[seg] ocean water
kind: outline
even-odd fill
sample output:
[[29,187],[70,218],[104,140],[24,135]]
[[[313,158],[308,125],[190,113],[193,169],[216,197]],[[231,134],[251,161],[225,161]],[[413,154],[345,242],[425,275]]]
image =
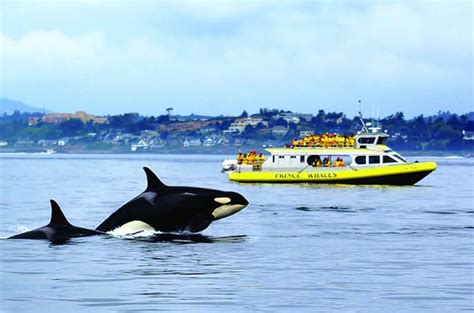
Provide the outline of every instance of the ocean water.
[[[154,311],[239,312],[458,312],[474,310],[474,159],[452,158],[432,158],[439,166],[437,170],[416,185],[410,187],[244,184],[229,182],[220,171],[220,162],[227,156],[139,155],[0,155],[0,312],[133,312]],[[169,185],[199,186],[241,192],[250,202],[249,206],[237,214],[214,223],[199,235],[128,239],[99,236],[73,239],[61,246],[40,240],[5,240],[6,237],[47,224],[50,217],[49,198],[56,198],[71,223],[93,229],[118,207],[143,191],[147,183],[142,166],[149,166]]]

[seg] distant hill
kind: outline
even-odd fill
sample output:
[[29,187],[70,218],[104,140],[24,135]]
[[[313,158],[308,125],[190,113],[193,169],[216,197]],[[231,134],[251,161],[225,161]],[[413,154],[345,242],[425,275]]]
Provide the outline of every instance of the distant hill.
[[191,121],[206,120],[210,119],[214,116],[201,115],[197,115],[192,113],[193,114],[187,115],[173,115],[172,118],[179,121]]
[[464,115],[466,116],[468,120],[473,121],[474,119],[474,112],[470,112],[462,114],[452,113],[449,111],[444,112],[440,111],[439,111],[437,115],[433,115],[425,117],[425,121],[430,122],[432,122],[438,119],[438,118],[442,118],[443,121],[446,122],[454,115],[456,115],[458,118],[460,115]]
[[45,110],[41,108],[32,107],[26,104],[19,101],[14,100],[6,98],[0,98],[0,114],[1,114],[5,113],[10,114],[14,113],[15,110],[17,110],[23,113],[23,112],[27,112],[31,113],[36,112],[41,112],[45,111],[47,113],[51,112],[49,110]]

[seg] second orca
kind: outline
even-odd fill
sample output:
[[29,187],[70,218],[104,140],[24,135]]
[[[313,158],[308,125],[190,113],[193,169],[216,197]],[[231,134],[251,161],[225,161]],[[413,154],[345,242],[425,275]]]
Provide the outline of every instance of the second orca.
[[69,223],[58,204],[56,201],[51,199],[50,201],[51,205],[51,219],[48,225],[42,227],[37,229],[9,237],[9,239],[47,239],[53,242],[62,242],[74,237],[80,237],[98,235],[105,234],[102,232],[84,228],[77,227]]
[[144,167],[148,185],[145,191],[119,208],[95,229],[102,232],[112,231],[116,234],[123,235],[136,234],[144,231],[177,232],[199,232],[207,228],[212,222],[229,216],[243,209],[248,205],[248,201],[239,193],[192,187],[172,186],[166,186],[149,168]]

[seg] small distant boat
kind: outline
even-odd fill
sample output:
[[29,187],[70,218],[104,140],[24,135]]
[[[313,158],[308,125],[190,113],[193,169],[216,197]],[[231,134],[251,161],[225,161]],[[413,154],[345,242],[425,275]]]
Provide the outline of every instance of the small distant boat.
[[224,160],[222,163],[222,172],[230,171],[233,170],[237,169],[238,163],[239,162],[235,159],[227,159],[229,160]]
[[55,150],[51,149],[47,149],[45,153],[46,154],[54,154],[57,152]]
[[49,149],[45,150],[41,150],[38,152],[27,152],[29,153],[41,155],[51,155],[56,153],[56,151],[52,149]]
[[342,184],[351,184],[360,185],[364,184],[391,185],[413,185],[435,170],[438,166],[433,162],[409,162],[398,153],[390,149],[385,143],[389,138],[388,134],[381,132],[381,128],[376,127],[366,128],[361,115],[362,129],[355,137],[329,135],[327,140],[322,144],[318,141],[297,141],[297,144],[288,145],[284,148],[275,148],[265,149],[271,155],[264,161],[239,162],[235,165],[231,160],[226,160],[222,163],[228,173],[228,178],[232,181],[258,183],[307,183]]

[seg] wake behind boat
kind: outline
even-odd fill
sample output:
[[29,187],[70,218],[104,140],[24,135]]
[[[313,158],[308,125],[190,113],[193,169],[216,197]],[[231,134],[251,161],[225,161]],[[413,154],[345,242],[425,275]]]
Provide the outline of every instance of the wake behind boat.
[[376,127],[369,128],[362,122],[363,128],[356,136],[324,135],[320,136],[312,135],[299,140],[295,140],[283,148],[277,148],[265,149],[271,155],[265,159],[251,153],[244,157],[238,156],[237,161],[231,162],[227,160],[223,162],[228,173],[228,177],[231,181],[259,183],[314,183],[337,184],[413,185],[435,170],[437,166],[435,162],[409,162],[399,154],[385,145],[390,136]]

